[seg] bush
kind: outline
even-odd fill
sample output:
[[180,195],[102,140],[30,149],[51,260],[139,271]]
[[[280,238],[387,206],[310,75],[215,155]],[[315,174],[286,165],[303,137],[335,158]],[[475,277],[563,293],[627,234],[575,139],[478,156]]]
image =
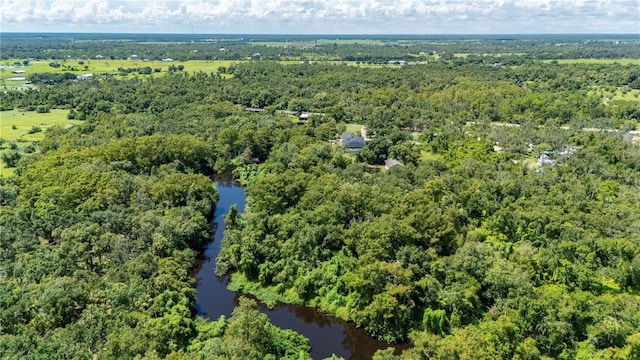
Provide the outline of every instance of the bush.
[[9,152],[4,153],[0,156],[2,161],[4,162],[7,167],[15,167],[18,161],[20,160],[21,156],[17,151],[13,151]]
[[32,126],[32,128],[27,132],[30,134],[32,134],[42,132],[42,129],[40,127],[36,126]]
[[25,151],[23,152],[28,154],[36,152],[36,148],[34,144],[32,143],[28,144],[30,145],[25,146],[24,150]]

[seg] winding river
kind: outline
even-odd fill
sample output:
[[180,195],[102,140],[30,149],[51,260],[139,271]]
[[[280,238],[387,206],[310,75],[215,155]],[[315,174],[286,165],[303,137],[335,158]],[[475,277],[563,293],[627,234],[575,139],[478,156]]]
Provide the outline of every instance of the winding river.
[[[309,339],[312,348],[311,355],[313,359],[323,359],[329,357],[333,354],[352,360],[370,359],[377,350],[386,348],[392,345],[368,336],[364,330],[356,327],[353,323],[339,319],[306,306],[280,304],[271,310],[259,302],[259,310],[268,315],[272,323],[278,327],[295,330]],[[219,252],[224,231],[224,222],[223,217],[232,205],[236,204],[239,212],[244,211],[245,201],[245,190],[228,175],[215,179],[220,198],[211,224],[214,229],[213,241],[205,247],[203,257],[196,269],[196,309],[199,315],[214,320],[224,315],[228,318],[237,304],[239,296],[248,296],[230,291],[226,288],[227,278],[215,276],[215,260]],[[408,347],[407,345],[395,346],[398,351]]]

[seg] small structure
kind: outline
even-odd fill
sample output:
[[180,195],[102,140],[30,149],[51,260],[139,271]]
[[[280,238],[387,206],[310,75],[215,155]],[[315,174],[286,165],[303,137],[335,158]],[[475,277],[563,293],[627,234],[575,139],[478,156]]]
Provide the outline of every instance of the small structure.
[[384,163],[385,163],[385,169],[389,170],[391,167],[398,166],[404,166],[404,164],[398,160],[391,158],[387,159],[386,159]]
[[261,108],[257,108],[247,107],[246,106],[245,111],[252,112],[264,112],[265,110]]
[[175,60],[171,58],[164,58],[160,60],[163,62],[172,62]]
[[345,148],[349,150],[358,150],[362,149],[365,145],[365,140],[363,137],[354,135],[353,133],[346,132],[341,135],[340,140],[340,144]]
[[77,80],[88,80],[93,78],[94,76],[94,74],[89,73],[87,74],[79,75],[77,76]]
[[366,141],[370,141],[371,139],[368,134],[366,127],[363,126],[360,130],[361,137],[362,136],[365,140]]
[[300,114],[298,118],[299,122],[299,123],[303,123],[309,120],[310,114],[306,112],[304,112]]
[[140,57],[138,55],[132,54],[134,55],[130,55],[130,59],[132,60],[136,60]]
[[95,59],[102,59],[105,57],[102,55],[97,55],[96,54]]
[[15,70],[11,72],[14,74],[23,74],[27,71],[23,70]]
[[537,164],[538,166],[542,166],[549,165],[554,166],[557,164],[557,160],[551,159],[548,153],[541,153],[538,159],[537,160]]
[[559,160],[562,161],[570,157],[577,151],[577,147],[569,146],[561,150],[553,151],[542,151],[539,156],[537,160],[537,165],[540,166],[550,165],[553,166],[557,165]]

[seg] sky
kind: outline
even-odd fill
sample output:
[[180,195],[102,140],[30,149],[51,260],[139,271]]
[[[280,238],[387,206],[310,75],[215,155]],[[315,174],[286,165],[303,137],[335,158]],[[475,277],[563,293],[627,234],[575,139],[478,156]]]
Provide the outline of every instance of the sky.
[[165,1],[135,0],[128,1],[90,0],[1,0],[0,32],[157,33],[235,34],[495,34],[608,33],[640,34],[640,0],[287,0],[187,0]]

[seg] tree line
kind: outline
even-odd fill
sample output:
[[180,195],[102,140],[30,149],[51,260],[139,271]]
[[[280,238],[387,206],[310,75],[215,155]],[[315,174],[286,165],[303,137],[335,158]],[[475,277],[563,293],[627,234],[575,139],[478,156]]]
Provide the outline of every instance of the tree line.
[[[194,316],[194,285],[189,273],[196,255],[209,236],[207,221],[218,197],[208,175],[233,168],[246,187],[249,203],[244,214],[231,213],[217,269],[230,275],[237,288],[260,288],[280,299],[316,307],[363,326],[371,335],[391,341],[412,341],[414,345],[399,358],[634,358],[640,350],[640,298],[640,253],[638,195],[640,152],[623,131],[582,131],[586,127],[626,130],[638,124],[637,100],[603,100],[605,87],[631,89],[637,70],[631,66],[533,63],[526,67],[496,67],[481,63],[435,63],[397,68],[362,68],[339,65],[254,62],[228,68],[229,79],[215,74],[179,72],[151,79],[100,79],[39,84],[37,90],[5,92],[1,104],[8,109],[45,106],[84,115],[84,123],[71,128],[51,127],[35,153],[21,156],[14,177],[0,179],[0,352],[10,357],[145,358],[235,357],[240,358],[308,358],[307,340],[292,332],[276,329],[244,299],[230,318],[209,322]],[[374,138],[357,154],[330,143],[345,131],[347,122],[365,125]],[[276,110],[311,111],[315,114],[301,125],[291,115]],[[536,165],[535,159],[544,154],[556,157],[556,166]],[[405,163],[386,171],[379,164],[390,156]],[[266,109],[262,113],[245,112],[247,105]],[[395,357],[387,351],[376,354],[379,359]]]

